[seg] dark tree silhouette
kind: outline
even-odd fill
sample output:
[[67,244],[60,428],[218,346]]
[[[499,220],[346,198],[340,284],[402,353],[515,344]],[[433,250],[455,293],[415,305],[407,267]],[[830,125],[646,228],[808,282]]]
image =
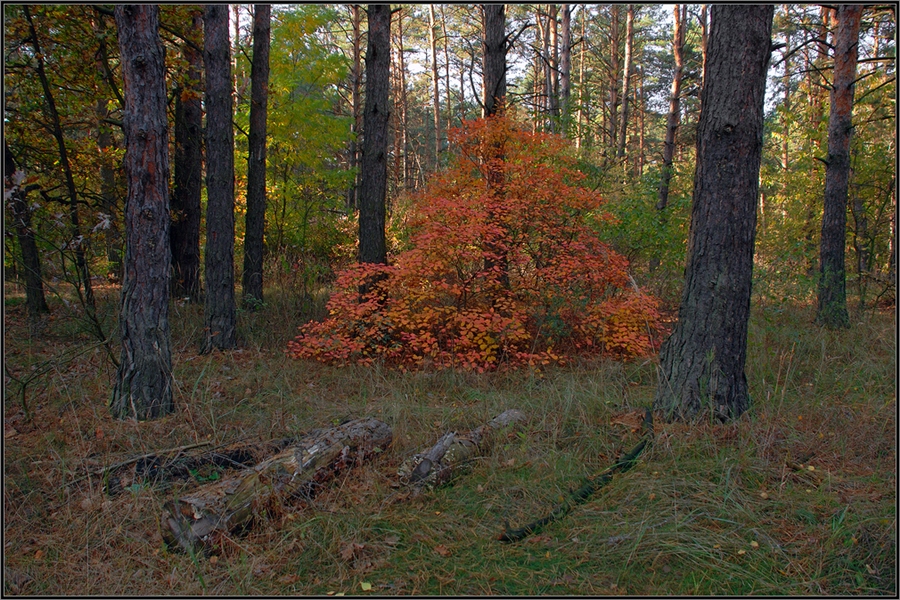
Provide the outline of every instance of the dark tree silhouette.
[[[202,51],[184,41],[182,52],[188,66],[184,75],[184,81],[179,84],[175,94],[174,155],[174,182],[172,200],[172,218],[170,233],[173,269],[173,293],[185,295],[195,302],[199,302],[201,298],[200,269],[200,247],[202,164],[202,86],[201,82],[203,62]],[[194,10],[192,16],[193,32],[202,32],[202,10]]]
[[228,5],[206,5],[204,17],[205,34],[204,45],[204,57],[206,69],[206,99],[207,121],[206,133],[207,167],[206,171],[207,201],[205,270],[206,274],[205,331],[201,354],[216,349],[232,349],[236,343],[236,309],[234,295],[234,171],[231,74]]
[[701,93],[701,114],[698,126],[697,157],[685,286],[674,331],[662,346],[660,358],[661,376],[654,403],[669,419],[692,418],[706,411],[721,420],[736,418],[750,407],[744,367],[745,363],[763,132],[763,107],[774,6],[713,5],[706,82]]
[[359,217],[359,262],[386,264],[385,217],[385,207],[387,180],[387,157],[388,127],[391,110],[389,98],[390,84],[390,25],[391,15],[390,6],[385,4],[373,4],[367,6],[368,24],[368,44],[365,59],[366,72],[363,143],[360,180],[358,193]]
[[828,133],[828,154],[825,171],[824,205],[820,246],[820,275],[818,289],[817,323],[833,328],[850,327],[846,303],[845,248],[846,242],[846,217],[850,170],[850,143],[852,131],[852,113],[858,54],[858,39],[863,5],[840,5],[837,10],[837,29],[834,40],[835,60]]
[[263,300],[263,255],[266,203],[266,138],[269,65],[270,25],[271,6],[267,5],[255,5],[253,25],[253,52],[251,68],[251,102],[249,122],[249,151],[247,185],[247,203],[244,245],[244,268],[242,276],[242,292],[245,306],[252,308]]

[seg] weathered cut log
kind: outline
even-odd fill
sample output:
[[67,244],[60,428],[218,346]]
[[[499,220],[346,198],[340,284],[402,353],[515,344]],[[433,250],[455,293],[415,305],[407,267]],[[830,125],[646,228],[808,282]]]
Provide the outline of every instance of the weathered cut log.
[[425,488],[433,488],[447,482],[455,474],[459,467],[486,450],[491,440],[491,432],[525,421],[526,417],[521,411],[510,409],[500,414],[486,424],[464,434],[448,433],[441,437],[435,445],[425,452],[415,454],[403,462],[397,471],[402,484],[415,486],[416,491]]
[[179,546],[189,552],[201,550],[214,545],[219,535],[238,531],[248,527],[258,507],[278,505],[292,498],[311,498],[323,484],[339,473],[386,449],[392,441],[392,430],[388,425],[373,418],[365,418],[347,422],[337,427],[313,431],[305,436],[295,445],[234,476],[200,487],[195,491],[166,503],[164,507],[161,522],[163,538],[170,547]]

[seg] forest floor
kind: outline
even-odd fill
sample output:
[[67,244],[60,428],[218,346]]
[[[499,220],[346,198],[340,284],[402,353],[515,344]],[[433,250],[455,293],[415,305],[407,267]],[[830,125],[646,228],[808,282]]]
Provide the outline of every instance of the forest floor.
[[[240,314],[241,347],[229,352],[198,356],[203,307],[175,302],[171,314],[176,413],[154,422],[116,421],[107,410],[115,370],[105,350],[91,339],[76,311],[58,303],[41,337],[28,337],[21,289],[7,286],[5,297],[4,486],[4,594],[65,595],[495,594],[510,595],[577,594],[684,595],[688,594],[897,595],[896,324],[893,310],[854,312],[852,329],[835,333],[813,326],[813,309],[805,306],[753,306],[747,366],[753,405],[750,412],[732,424],[656,424],[656,437],[636,466],[537,535],[511,545],[495,541],[507,521],[514,527],[544,515],[587,477],[602,471],[637,442],[642,409],[651,401],[657,381],[655,358],[627,362],[577,361],[563,367],[478,375],[453,372],[404,374],[376,367],[335,368],[291,359],[283,352],[300,319],[289,303]],[[277,439],[363,416],[375,416],[393,426],[394,444],[370,463],[342,474],[309,503],[287,506],[204,557],[166,549],[159,531],[160,507],[174,495],[202,484],[196,480],[164,486],[135,483],[110,496],[96,472],[140,455],[201,443],[191,453],[233,442]],[[450,485],[404,500],[393,485],[402,459],[434,443],[444,431],[473,429],[509,407],[526,412],[528,424],[500,441]],[[119,289],[98,290],[103,327],[114,330]],[[33,377],[22,396],[18,382]]]

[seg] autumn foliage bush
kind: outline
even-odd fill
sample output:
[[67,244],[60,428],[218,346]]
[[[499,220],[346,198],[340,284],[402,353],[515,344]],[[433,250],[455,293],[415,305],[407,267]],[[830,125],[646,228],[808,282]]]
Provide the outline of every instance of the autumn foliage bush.
[[452,133],[451,142],[457,151],[451,168],[437,176],[412,204],[408,248],[393,258],[391,265],[357,264],[339,272],[326,321],[306,323],[288,350],[292,355],[333,363],[369,363],[378,360],[405,368],[461,368],[481,371],[504,367],[559,362],[571,354],[606,354],[630,358],[653,351],[658,318],[656,299],[641,292],[629,277],[627,261],[599,239],[596,228],[614,224],[601,209],[601,197],[586,187],[563,138],[523,131],[507,116],[472,121]]

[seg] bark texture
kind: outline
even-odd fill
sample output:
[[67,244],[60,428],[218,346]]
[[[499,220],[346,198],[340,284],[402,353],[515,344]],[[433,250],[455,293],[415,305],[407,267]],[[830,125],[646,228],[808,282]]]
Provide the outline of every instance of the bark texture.
[[846,240],[846,217],[850,172],[850,143],[852,132],[852,113],[858,53],[858,44],[862,5],[840,5],[837,10],[837,29],[834,40],[835,59],[828,132],[828,157],[826,161],[824,199],[820,249],[820,275],[818,287],[818,305],[816,322],[831,328],[850,327],[846,303],[845,248]]
[[391,111],[389,99],[390,85],[390,5],[374,4],[368,6],[368,44],[365,58],[366,78],[366,94],[363,121],[364,132],[363,151],[358,197],[359,209],[359,262],[386,264],[385,219],[386,209],[388,127]]
[[495,431],[524,422],[527,418],[521,411],[510,409],[493,418],[490,422],[466,433],[459,434],[452,432],[441,437],[436,444],[426,451],[410,457],[399,467],[398,472],[401,482],[411,485],[417,490],[427,487],[432,488],[447,482],[458,472],[460,467],[476,456],[485,452],[493,438],[491,434]]
[[[170,234],[173,270],[173,293],[186,296],[193,302],[199,302],[201,298],[200,265],[200,245],[202,166],[202,108],[201,104],[202,88],[202,53],[185,42],[182,50],[187,66],[183,83],[179,87],[175,96],[174,153],[174,181],[172,198]],[[196,10],[192,16],[193,31],[202,31],[202,11]]]
[[309,499],[328,481],[338,473],[354,466],[387,448],[392,440],[392,430],[387,424],[372,418],[349,421],[337,427],[311,432],[297,444],[236,475],[202,487],[192,493],[168,502],[164,507],[161,522],[163,538],[171,547],[179,546],[190,552],[206,548],[215,544],[220,535],[237,531],[248,526],[259,508],[278,506],[296,497]]
[[119,5],[115,9],[125,94],[123,126],[126,145],[124,165],[128,186],[125,214],[126,248],[120,319],[122,350],[110,407],[114,417],[142,420],[161,417],[173,411],[171,354],[168,316],[170,251],[169,242],[169,174],[164,51],[158,35],[158,7],[154,5]]
[[750,400],[744,373],[763,132],[763,105],[774,8],[770,6],[714,5],[712,9],[707,68],[709,76],[701,93],[701,114],[698,126],[697,157],[685,286],[674,331],[660,351],[661,375],[654,405],[670,419],[691,418],[708,411],[721,420],[733,419],[748,409]]
[[216,349],[232,349],[236,343],[236,309],[234,295],[234,174],[231,69],[227,5],[206,5],[204,20],[205,31],[204,54],[206,69],[206,104],[207,116],[206,137],[207,159],[206,179],[207,187],[206,250],[205,257],[206,287],[205,316],[205,333],[201,354]]
[[244,267],[242,275],[242,289],[244,304],[251,309],[263,301],[263,260],[266,199],[266,141],[271,7],[267,5],[255,5],[253,25],[253,54],[251,68],[251,101],[249,121],[247,196],[244,247]]
[[484,20],[483,31],[483,74],[484,80],[483,117],[492,116],[501,110],[507,94],[506,65],[505,4],[484,4],[483,9]]

